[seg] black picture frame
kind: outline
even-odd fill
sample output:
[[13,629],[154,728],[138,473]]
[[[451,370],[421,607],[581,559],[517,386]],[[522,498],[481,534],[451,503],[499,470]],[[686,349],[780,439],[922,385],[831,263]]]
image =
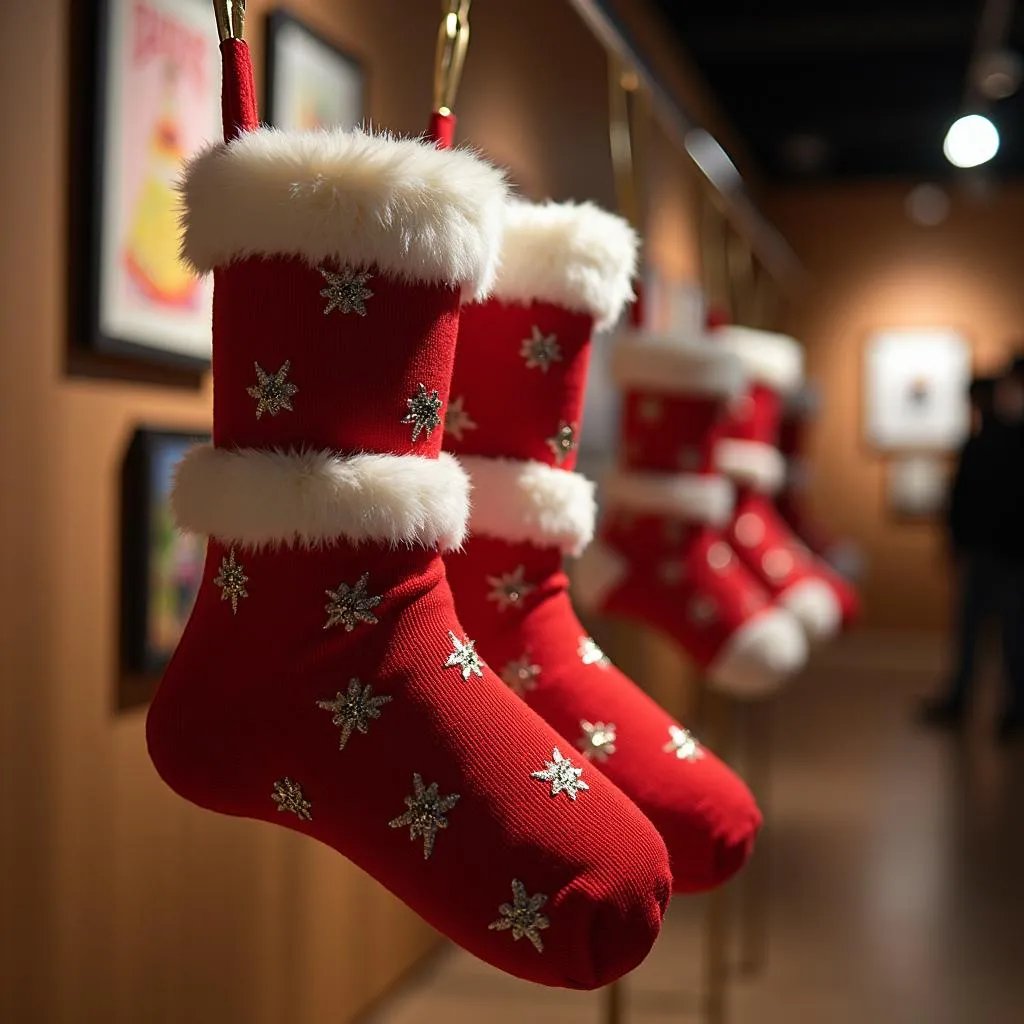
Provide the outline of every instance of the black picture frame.
[[[128,138],[135,142],[155,127],[129,121],[124,91],[113,87],[126,73],[117,63],[125,48],[125,36],[144,31],[130,19],[174,17],[193,23],[190,46],[202,45],[202,57],[182,58],[181,65],[193,70],[180,75],[189,81],[189,114],[187,135],[192,141],[187,156],[219,134],[219,52],[214,17],[207,0],[72,0],[70,44],[68,262],[69,302],[69,350],[94,353],[126,365],[141,363],[199,374],[210,367],[208,284],[181,284],[179,297],[189,296],[187,323],[182,302],[162,306],[138,292],[139,316],[135,325],[128,325],[129,314],[109,315],[109,248],[112,244],[115,198],[129,191],[113,189],[108,169],[124,156]],[[151,233],[158,241],[161,265],[183,283],[176,267],[177,239]],[[177,203],[167,174],[165,198],[172,215],[177,218]],[[176,78],[169,42],[165,71],[168,82]],[[152,35],[173,37],[173,31],[154,26]],[[191,126],[202,122],[202,135]]]
[[118,704],[121,709],[148,702],[173,652],[192,607],[201,580],[205,555],[205,540],[178,532],[171,517],[169,499],[174,466],[194,444],[210,441],[207,433],[139,426],[133,433],[122,464],[121,500],[120,682]]
[[[276,8],[268,13],[267,20],[263,106],[263,118],[267,124],[289,131],[326,127],[352,128],[363,123],[367,115],[367,75],[364,61],[356,54],[338,45],[283,8]],[[305,66],[312,76],[316,71],[316,62],[307,58],[318,56],[321,76],[326,75],[326,64],[333,62],[339,81],[336,88],[331,90],[331,102],[336,104],[333,116],[297,120],[288,110],[288,98],[285,94],[287,75],[285,65],[289,47],[305,48]]]

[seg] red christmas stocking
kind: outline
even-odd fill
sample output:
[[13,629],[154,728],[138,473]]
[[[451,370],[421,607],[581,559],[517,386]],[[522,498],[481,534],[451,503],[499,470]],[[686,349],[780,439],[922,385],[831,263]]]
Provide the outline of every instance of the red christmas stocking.
[[259,129],[208,151],[191,164],[184,179],[185,255],[199,271],[214,271],[214,444],[193,450],[180,468],[173,501],[180,526],[211,539],[196,607],[148,716],[148,741],[153,762],[170,787],[199,806],[287,826],[326,843],[358,864],[454,941],[505,971],[541,984],[579,988],[602,986],[635,967],[652,947],[672,886],[664,842],[635,805],[510,692],[484,663],[457,617],[439,552],[461,544],[468,512],[467,479],[455,460],[440,453],[462,296],[480,296],[495,267],[505,189],[500,173],[470,154],[355,132],[294,135]]
[[669,849],[676,892],[696,892],[721,884],[745,863],[762,819],[745,784],[606,659],[579,622],[570,603],[562,555],[579,553],[592,537],[595,513],[592,484],[574,471],[592,329],[614,323],[629,296],[637,242],[627,223],[590,205],[512,203],[509,208],[499,278],[492,300],[464,307],[444,446],[459,455],[473,482],[471,538],[464,549],[445,558],[460,617],[507,684],[632,798],[659,829]]
[[714,465],[737,484],[737,502],[727,536],[747,566],[782,605],[790,610],[800,621],[812,643],[826,640],[856,615],[858,602],[852,587],[796,538],[771,501],[785,480],[786,464],[777,446],[783,396],[800,385],[802,377],[802,351],[796,341],[784,335],[735,326],[719,326],[711,333],[715,343],[739,358],[751,381],[748,391],[730,404],[728,412],[718,428]]
[[599,542],[586,553],[580,568],[580,595],[596,610],[646,623],[675,639],[705,674],[711,686],[741,698],[757,697],[773,691],[806,661],[806,643],[798,624],[789,613],[771,605],[770,596],[737,556],[723,533],[732,512],[733,488],[729,481],[711,471],[715,427],[723,402],[743,385],[742,372],[735,358],[705,343],[684,343],[643,334],[622,338],[613,352],[613,371],[625,389],[623,417],[623,468],[608,479],[605,496],[609,512]]
[[[782,518],[804,544],[847,580],[852,582],[860,578],[862,571],[862,558],[855,544],[834,536],[810,515],[806,502],[806,491],[811,478],[811,470],[805,456],[805,438],[807,427],[817,415],[820,403],[817,390],[808,383],[786,397],[779,434],[779,449],[786,462],[785,481],[775,500],[776,507]],[[843,607],[844,620],[853,616],[855,609]],[[843,596],[856,595],[850,589]]]

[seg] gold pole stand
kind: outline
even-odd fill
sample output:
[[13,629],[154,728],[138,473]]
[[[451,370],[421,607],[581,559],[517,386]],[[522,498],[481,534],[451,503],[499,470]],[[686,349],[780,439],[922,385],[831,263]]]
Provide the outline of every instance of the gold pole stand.
[[771,704],[765,702],[745,708],[745,726],[746,776],[748,784],[762,812],[765,822],[754,854],[740,880],[740,933],[741,967],[744,974],[759,974],[766,966],[768,951],[768,900],[770,880],[770,826]]
[[602,1020],[602,1024],[624,1024],[624,983],[621,979],[608,986],[603,990],[604,996]]

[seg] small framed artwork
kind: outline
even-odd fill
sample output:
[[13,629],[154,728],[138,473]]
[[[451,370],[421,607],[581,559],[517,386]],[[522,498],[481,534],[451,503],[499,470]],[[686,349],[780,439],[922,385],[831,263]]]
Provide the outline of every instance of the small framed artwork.
[[889,462],[886,471],[886,499],[889,510],[897,517],[911,519],[936,519],[946,507],[949,483],[949,466],[943,456],[919,454],[896,457]]
[[205,539],[177,531],[172,517],[170,497],[175,467],[193,444],[210,440],[207,434],[139,428],[132,437],[122,469],[122,584],[121,593],[122,707],[148,700],[157,679],[172,655],[191,612],[202,576],[205,556]]
[[870,445],[884,451],[906,450],[944,452],[955,450],[967,435],[970,425],[970,412],[967,393],[971,375],[971,356],[969,344],[962,334],[950,328],[901,328],[877,331],[868,341],[865,356],[865,433]]
[[287,131],[299,131],[338,127],[352,128],[361,124],[364,118],[365,94],[364,74],[360,60],[332,44],[286,11],[278,9],[268,15],[266,70],[265,117],[269,124]]
[[212,281],[195,277],[180,259],[180,203],[175,187],[185,160],[220,135],[220,81],[218,37],[209,0],[87,0],[79,7],[75,38],[81,42],[76,83],[87,83],[72,96],[72,249],[76,265],[71,274],[76,339],[99,351],[202,370],[210,361]]

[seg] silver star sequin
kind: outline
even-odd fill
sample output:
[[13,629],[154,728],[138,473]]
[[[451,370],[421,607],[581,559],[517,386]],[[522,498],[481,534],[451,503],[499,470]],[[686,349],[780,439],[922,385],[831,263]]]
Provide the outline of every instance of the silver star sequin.
[[445,412],[444,423],[444,433],[449,434],[457,440],[461,442],[466,431],[477,429],[477,424],[472,419],[464,407],[464,396],[459,396],[458,398],[451,400]]
[[365,572],[353,587],[343,582],[336,589],[324,591],[330,599],[325,607],[328,618],[323,628],[328,629],[341,624],[347,632],[352,632],[359,623],[376,624],[378,620],[371,610],[382,602],[382,595],[370,596],[366,590],[369,574]]
[[268,374],[257,362],[253,363],[258,383],[247,388],[247,393],[258,402],[255,414],[258,421],[265,412],[274,418],[281,410],[294,411],[290,400],[299,390],[296,385],[287,380],[287,376],[290,371],[290,360],[286,360],[275,374]]
[[539,932],[549,927],[551,921],[539,912],[549,898],[544,894],[528,895],[524,885],[519,879],[512,879],[513,904],[506,903],[499,906],[500,917],[488,925],[489,930],[502,931],[511,930],[514,942],[526,937],[538,952],[543,952],[544,946]]
[[707,562],[710,568],[717,573],[722,573],[732,565],[733,559],[732,553],[729,547],[726,543],[720,541],[716,541],[709,546],[706,555]]
[[761,543],[765,534],[765,523],[756,513],[746,512],[738,517],[733,527],[735,535],[740,544],[746,547],[755,547]]
[[577,747],[587,759],[597,761],[606,761],[608,757],[616,752],[616,727],[614,723],[592,722],[581,720],[580,725],[583,734],[577,742]]
[[448,821],[444,814],[453,808],[460,798],[459,794],[439,796],[437,782],[425,787],[419,773],[414,773],[413,778],[414,794],[403,798],[408,811],[388,822],[390,828],[400,828],[409,826],[410,832],[409,837],[411,841],[421,836],[424,841],[424,860],[428,859],[433,851],[437,832],[448,827]]
[[664,412],[663,402],[658,398],[651,396],[644,396],[640,401],[638,407],[638,412],[640,420],[645,423],[656,423],[660,421]]
[[307,821],[312,820],[311,803],[305,797],[300,785],[288,777],[284,777],[273,784],[271,798],[278,806],[278,812],[293,812],[299,819]]
[[233,614],[237,614],[239,599],[249,597],[245,584],[249,581],[244,572],[244,567],[236,561],[235,550],[232,546],[227,557],[222,557],[218,575],[213,580],[214,585],[221,588],[221,599],[230,601]]
[[449,636],[454,648],[454,653],[450,654],[443,667],[453,667],[459,670],[464,680],[468,680],[471,674],[482,677],[483,662],[475,649],[475,643],[466,636],[461,643],[454,633],[449,630]]
[[537,587],[524,579],[525,569],[521,564],[512,573],[505,573],[499,576],[487,576],[487,583],[492,588],[486,598],[497,603],[499,611],[504,611],[510,606],[517,605]]
[[685,576],[685,567],[681,560],[667,560],[660,563],[657,568],[658,577],[663,584],[670,587],[680,586]]
[[537,680],[541,673],[541,667],[532,663],[527,650],[522,656],[507,663],[501,671],[501,678],[508,687],[520,697],[524,697],[526,693],[536,688]]
[[556,797],[563,792],[574,802],[579,792],[589,790],[589,785],[581,780],[583,769],[575,767],[570,759],[564,758],[556,746],[553,750],[553,760],[545,762],[545,769],[531,773],[531,777],[538,780],[551,783],[551,797]]
[[684,471],[695,471],[700,469],[702,461],[701,452],[699,448],[692,446],[684,446],[678,450],[677,461],[678,468]]
[[436,389],[429,393],[423,384],[419,383],[416,393],[405,400],[410,412],[399,422],[413,425],[412,440],[416,441],[422,431],[428,437],[441,422],[440,410],[442,405]]
[[545,375],[553,362],[562,362],[562,353],[555,334],[544,335],[537,326],[532,326],[531,331],[531,337],[523,340],[520,353],[525,362],[527,368],[539,368]]
[[546,443],[552,451],[557,465],[561,465],[565,460],[577,447],[575,429],[572,425],[560,420],[557,431],[553,436],[546,439]]
[[765,553],[762,559],[762,566],[765,573],[776,583],[782,583],[793,572],[795,565],[795,560],[790,552],[782,548],[774,548]]
[[368,272],[358,273],[346,267],[337,274],[321,266],[317,268],[327,283],[319,294],[329,301],[324,310],[325,317],[336,309],[343,314],[354,312],[360,316],[366,316],[365,301],[374,294],[366,285],[371,276]]
[[689,603],[687,613],[690,621],[699,626],[710,626],[718,620],[718,608],[716,603],[712,598],[702,595],[696,595]]
[[346,694],[339,690],[333,700],[319,700],[315,703],[320,708],[334,712],[331,724],[341,727],[339,749],[343,750],[354,730],[364,734],[368,733],[370,721],[380,717],[382,705],[393,700],[390,695],[374,696],[372,684],[363,685],[358,678],[351,678]]
[[675,725],[669,726],[670,741],[662,748],[664,752],[672,754],[678,759],[692,763],[704,757],[704,752],[697,740],[688,730]]
[[594,640],[588,636],[579,637],[577,652],[584,665],[596,665],[601,668],[608,668],[611,664],[610,660]]

